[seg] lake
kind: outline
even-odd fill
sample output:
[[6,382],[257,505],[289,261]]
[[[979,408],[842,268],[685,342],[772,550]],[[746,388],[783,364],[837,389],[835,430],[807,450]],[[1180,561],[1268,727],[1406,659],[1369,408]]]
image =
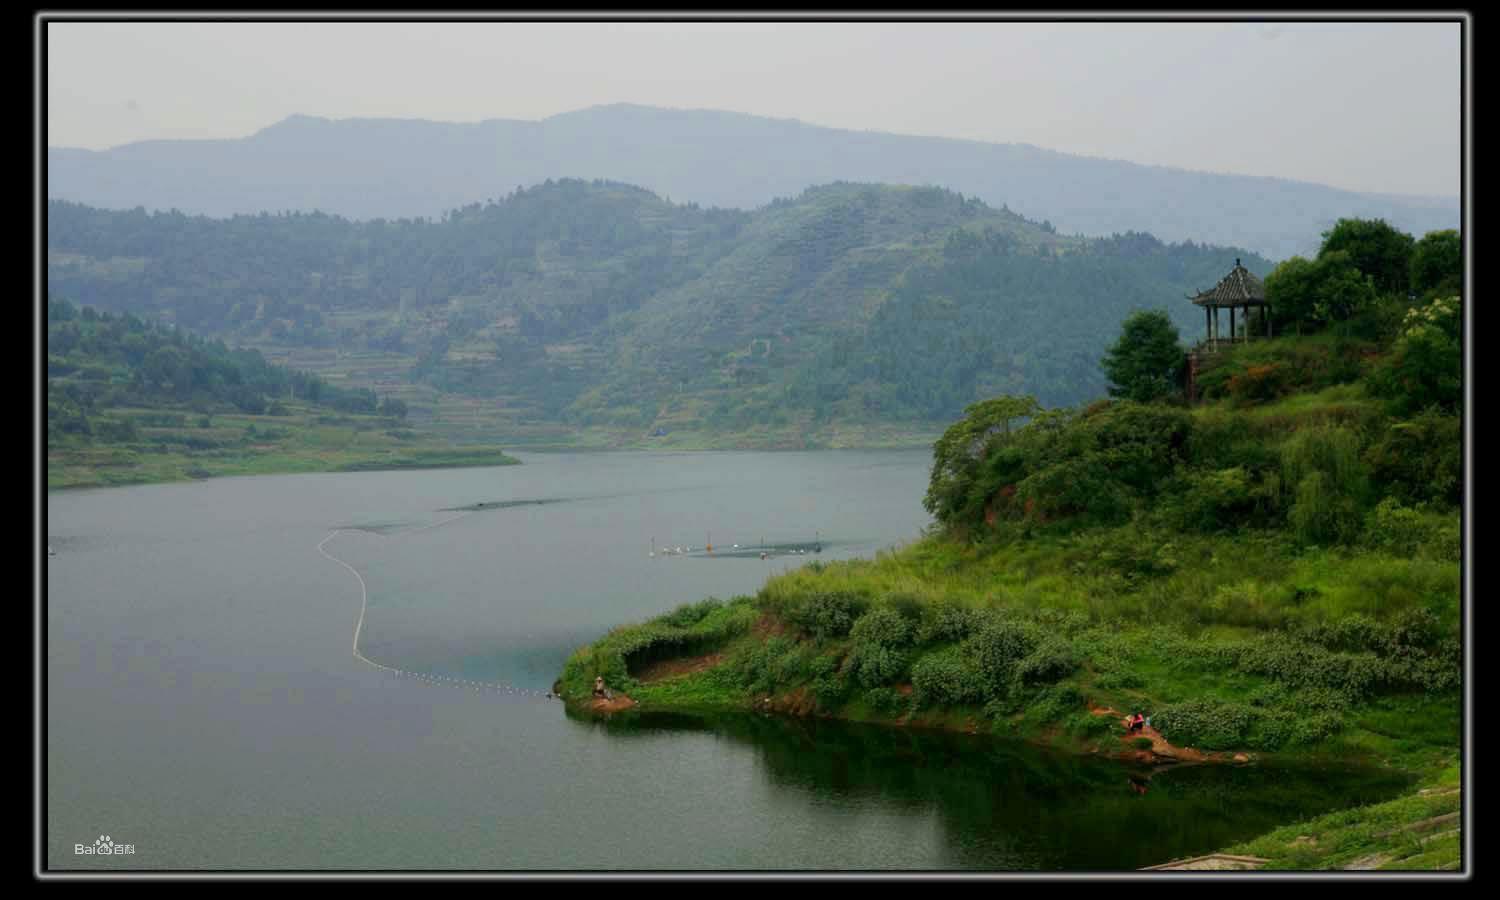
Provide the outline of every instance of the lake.
[[[608,630],[704,597],[753,593],[769,574],[810,560],[863,556],[917,537],[929,521],[920,504],[931,458],[928,452],[518,454],[525,465],[495,468],[258,477],[50,494],[47,500],[46,686],[46,860],[51,869],[257,870],[856,869],[1118,870],[1212,850],[1306,815],[1392,796],[1404,783],[1390,774],[1278,766],[1192,767],[1155,774],[988,738],[756,716],[641,715],[605,722],[571,716],[546,693],[571,650]],[[134,851],[108,856],[75,853],[103,836]]]

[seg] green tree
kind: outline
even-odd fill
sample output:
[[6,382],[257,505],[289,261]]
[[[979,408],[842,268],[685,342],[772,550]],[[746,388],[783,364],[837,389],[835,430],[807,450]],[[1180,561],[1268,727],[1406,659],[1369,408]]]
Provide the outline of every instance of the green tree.
[[1120,338],[1106,353],[1102,365],[1110,382],[1109,392],[1110,396],[1151,403],[1170,395],[1177,388],[1177,377],[1184,359],[1184,350],[1180,345],[1178,331],[1165,311],[1136,311],[1124,321]]
[[1345,321],[1374,304],[1376,297],[1376,287],[1371,276],[1359,267],[1351,255],[1344,251],[1334,251],[1321,254],[1315,265],[1316,293],[1314,308],[1316,317],[1326,323]]
[[1310,325],[1316,321],[1317,276],[1318,270],[1313,262],[1299,256],[1294,256],[1278,265],[1265,279],[1265,290],[1273,321],[1276,327],[1284,331],[1290,329],[1300,334],[1305,325]]
[[1323,253],[1314,261],[1295,256],[1278,265],[1265,280],[1267,299],[1277,330],[1301,333],[1306,329],[1315,329],[1332,322],[1343,321],[1372,305],[1376,298],[1376,289],[1370,277],[1361,271],[1347,251],[1337,250]]
[[948,428],[934,446],[934,463],[924,507],[941,521],[951,521],[968,499],[978,465],[988,447],[997,437],[1002,439],[1011,434],[1013,421],[1035,415],[1041,408],[1035,398],[1004,395],[968,406],[963,418]]
[[1357,270],[1371,277],[1377,290],[1404,295],[1408,292],[1410,265],[1414,244],[1412,236],[1396,229],[1382,220],[1340,219],[1331,230],[1323,234],[1324,240],[1319,254],[1320,258],[1329,253],[1346,252]]
[[1454,230],[1429,232],[1415,244],[1411,255],[1410,272],[1411,290],[1420,296],[1435,293],[1445,296],[1460,293],[1462,289],[1462,248],[1460,234]]

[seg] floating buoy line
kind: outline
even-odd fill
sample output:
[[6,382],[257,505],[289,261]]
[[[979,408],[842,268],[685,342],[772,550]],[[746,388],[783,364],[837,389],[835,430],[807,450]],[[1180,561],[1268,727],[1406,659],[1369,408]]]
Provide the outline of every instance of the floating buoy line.
[[[355,576],[361,590],[361,606],[352,642],[352,653],[354,658],[374,668],[397,676],[433,685],[468,688],[477,692],[492,691],[540,699],[562,699],[550,691],[544,692],[516,686],[509,682],[489,682],[406,670],[370,659],[360,651],[360,639],[368,602],[368,589],[363,577],[351,564],[327,552],[325,545],[339,534],[356,529],[338,528],[330,532],[316,547],[320,554],[344,567]],[[434,523],[411,530],[410,533],[436,528],[468,515],[467,511]]]

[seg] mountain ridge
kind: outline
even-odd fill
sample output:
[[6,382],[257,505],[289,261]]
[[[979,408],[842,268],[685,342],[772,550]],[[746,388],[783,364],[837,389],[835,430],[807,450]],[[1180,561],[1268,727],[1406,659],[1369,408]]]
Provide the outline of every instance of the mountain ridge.
[[1212,173],[1071,154],[1027,144],[850,130],[731,112],[609,103],[535,120],[500,119],[450,123],[427,119],[288,117],[245,138],[135,142],[106,150],[48,148],[48,196],[106,208],[152,208],[218,215],[276,210],[320,210],[358,219],[437,216],[481,196],[494,196],[552,178],[606,179],[640,185],[668,198],[736,209],[754,209],[809,186],[838,180],[940,186],[1055,223],[1063,231],[1094,236],[1141,230],[1168,241],[1194,240],[1247,247],[1274,259],[1315,251],[1320,233],[1343,214],[1385,219],[1413,234],[1458,226],[1457,199],[1368,194],[1270,176]]

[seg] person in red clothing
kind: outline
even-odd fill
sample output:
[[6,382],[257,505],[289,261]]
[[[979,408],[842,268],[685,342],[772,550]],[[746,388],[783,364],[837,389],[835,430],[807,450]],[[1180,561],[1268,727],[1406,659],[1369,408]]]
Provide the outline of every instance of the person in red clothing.
[[1129,729],[1133,732],[1138,732],[1143,730],[1145,723],[1145,717],[1138,712],[1131,717]]

